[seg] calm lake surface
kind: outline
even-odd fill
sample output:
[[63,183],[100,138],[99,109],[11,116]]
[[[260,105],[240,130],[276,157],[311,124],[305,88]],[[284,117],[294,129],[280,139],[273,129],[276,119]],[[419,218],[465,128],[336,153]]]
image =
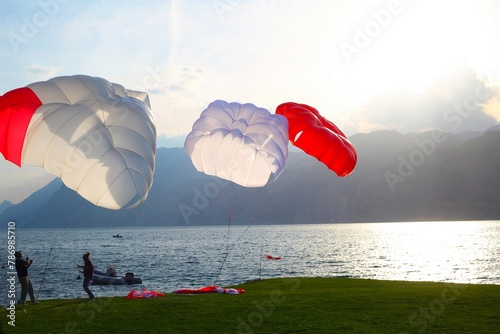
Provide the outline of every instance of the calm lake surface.
[[[500,284],[500,221],[462,222],[378,223],[309,225],[264,225],[238,226],[93,229],[15,229],[16,248],[35,261],[28,271],[39,299],[66,298],[86,298],[76,264],[83,264],[82,253],[89,251],[95,268],[104,272],[108,266],[115,266],[119,275],[131,272],[143,279],[143,285],[123,286],[90,286],[96,296],[124,296],[133,289],[143,288],[165,292],[184,287],[197,288],[211,284],[229,286],[260,278],[314,276],[363,278],[387,280],[431,281],[484,284]],[[6,267],[2,276],[7,277],[10,271],[7,265],[7,227],[3,224],[1,234],[1,261]],[[8,302],[6,277],[0,286],[0,304],[5,306]],[[263,255],[279,256],[282,260],[266,260]],[[124,238],[112,238],[117,232]]]

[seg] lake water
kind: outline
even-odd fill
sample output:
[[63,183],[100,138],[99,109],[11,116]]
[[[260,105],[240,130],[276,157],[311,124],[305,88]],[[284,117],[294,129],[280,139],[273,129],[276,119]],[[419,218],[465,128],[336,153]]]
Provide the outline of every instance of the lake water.
[[[15,229],[16,249],[35,260],[28,272],[40,300],[55,298],[86,298],[76,264],[83,264],[82,253],[89,251],[95,268],[104,271],[110,265],[115,266],[119,275],[131,272],[143,279],[143,285],[125,286],[90,286],[96,296],[124,296],[135,287],[168,292],[182,287],[196,288],[213,284],[229,286],[260,278],[317,276],[363,278],[387,280],[401,280],[488,284],[500,284],[500,221],[462,222],[376,223],[313,225],[266,225],[236,226],[97,229]],[[2,225],[1,256],[5,278],[8,274],[7,255],[7,227]],[[5,306],[8,300],[6,279],[2,279],[0,287],[0,304]],[[264,255],[280,256],[282,260],[266,260]],[[112,238],[118,232],[124,238]]]

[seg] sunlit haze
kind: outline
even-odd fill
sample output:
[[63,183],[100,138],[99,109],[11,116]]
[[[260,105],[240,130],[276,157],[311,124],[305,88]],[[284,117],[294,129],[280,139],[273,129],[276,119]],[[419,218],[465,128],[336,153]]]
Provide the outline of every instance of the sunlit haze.
[[[500,3],[491,0],[437,1],[422,0],[350,1],[345,0],[321,1],[278,0],[274,1],[152,1],[90,1],[82,2],[55,0],[28,2],[8,0],[0,4],[0,94],[31,83],[63,75],[84,74],[100,77],[149,94],[156,123],[160,146],[179,146],[204,108],[211,102],[218,99],[243,103],[249,102],[274,112],[279,104],[289,101],[310,104],[349,135],[386,129],[407,133],[438,128],[448,132],[483,131],[500,121],[499,85],[500,75]],[[449,111],[453,106],[467,103],[472,99],[473,104],[466,120],[457,125]]]

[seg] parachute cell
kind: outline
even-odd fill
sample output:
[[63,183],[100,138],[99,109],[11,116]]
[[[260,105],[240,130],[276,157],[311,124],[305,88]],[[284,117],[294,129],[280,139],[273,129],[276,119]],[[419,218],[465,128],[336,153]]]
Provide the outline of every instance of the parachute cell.
[[[79,75],[52,78],[48,81],[34,83],[22,88],[6,93],[0,100],[0,149],[5,158],[17,164],[25,164],[44,167],[48,172],[61,178],[65,185],[76,191],[87,200],[99,206],[111,209],[131,208],[139,205],[145,200],[152,185],[156,150],[156,130],[147,94],[130,90],[101,78]],[[18,91],[23,92],[20,98],[12,99],[12,95],[19,95]],[[24,123],[26,127],[21,132]]]
[[308,154],[315,157],[338,175],[342,177],[349,175],[353,170],[357,161],[357,154],[354,146],[346,138],[343,132],[334,124],[319,114],[318,110],[310,106],[291,102],[280,104],[276,109],[276,113],[284,116],[288,119],[289,125],[289,137],[292,144],[300,148]]
[[264,108],[259,108],[250,103],[242,104],[234,102],[230,103],[218,100],[213,102],[203,111],[185,140],[185,149],[197,170],[201,172],[228,180],[245,187],[262,187],[270,180],[276,179],[283,170],[288,154],[288,138],[286,118],[280,115],[274,115]]
[[25,134],[33,114],[42,103],[31,89],[25,87],[13,90],[0,97],[0,151],[4,156],[8,160],[21,167],[21,159],[23,143]]

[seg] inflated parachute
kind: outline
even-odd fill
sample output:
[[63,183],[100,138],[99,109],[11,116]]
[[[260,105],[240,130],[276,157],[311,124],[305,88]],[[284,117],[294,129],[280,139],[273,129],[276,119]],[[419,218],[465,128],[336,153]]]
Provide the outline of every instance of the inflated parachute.
[[357,161],[357,154],[354,146],[346,138],[342,131],[335,125],[319,114],[318,110],[310,106],[291,102],[287,102],[278,106],[275,113],[285,116],[288,120],[289,126],[288,128],[290,141],[296,146],[325,164],[325,165],[339,176],[343,177],[349,175],[353,170]]
[[61,178],[66,186],[76,191],[87,200],[99,206],[111,209],[131,208],[139,205],[145,200],[152,185],[156,147],[156,130],[147,93],[126,89],[122,86],[100,78],[81,75],[57,77],[47,81],[33,83],[26,87],[13,90],[0,97],[0,151],[5,158],[17,165],[25,164],[44,167],[48,172]]
[[267,109],[257,107],[251,103],[242,104],[234,102],[230,103],[216,99],[201,114],[200,118],[195,122],[185,141],[185,149],[197,170],[235,183],[247,187],[261,187],[267,184],[269,180],[275,180],[283,170],[288,154],[288,142],[287,121],[284,116],[271,114]]

